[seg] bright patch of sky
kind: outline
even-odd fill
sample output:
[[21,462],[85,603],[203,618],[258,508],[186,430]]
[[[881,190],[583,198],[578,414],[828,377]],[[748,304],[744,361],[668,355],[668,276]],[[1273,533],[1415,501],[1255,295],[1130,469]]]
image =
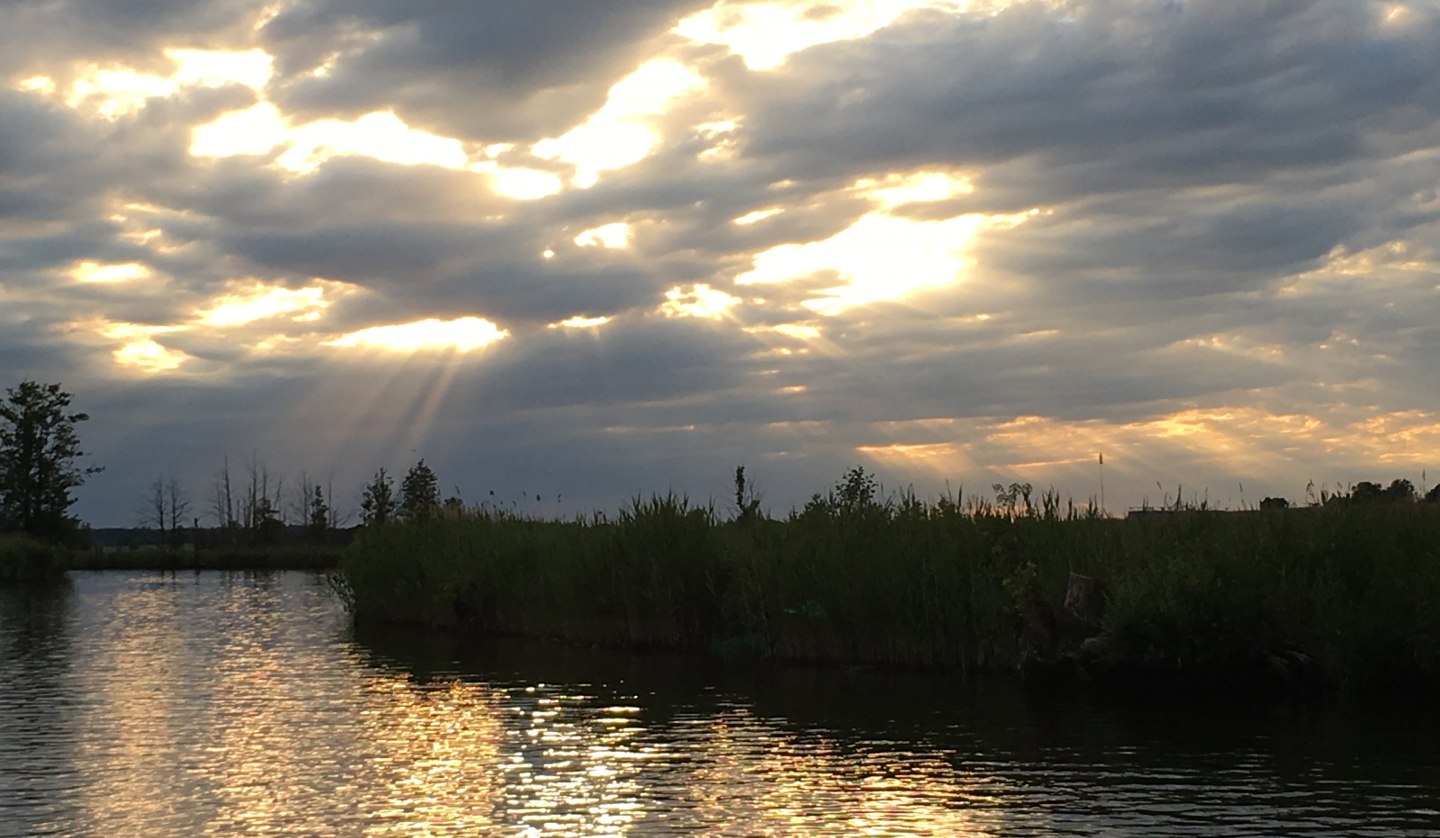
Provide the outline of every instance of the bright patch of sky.
[[854,183],[853,189],[889,209],[911,203],[935,202],[974,193],[975,189],[969,177],[936,171],[919,171],[905,174],[892,174],[881,179],[865,178]]
[[731,295],[706,283],[696,283],[686,287],[678,286],[669,289],[665,294],[666,302],[661,305],[660,312],[667,317],[690,317],[706,319],[721,319],[734,307],[742,302],[740,298]]
[[548,324],[548,328],[553,329],[557,328],[587,330],[596,329],[612,321],[613,317],[605,316],[592,316],[577,315],[555,323]]
[[781,245],[755,255],[753,268],[735,279],[737,285],[764,285],[802,279],[824,272],[833,272],[842,283],[822,290],[819,296],[804,301],[806,307],[822,315],[835,315],[855,307],[878,302],[899,300],[917,289],[949,285],[961,280],[967,263],[964,251],[984,222],[984,216],[972,214],[943,221],[919,222],[882,214],[870,214],[828,239],[808,243]]
[[[176,64],[176,70],[168,76],[140,72],[129,68],[89,66],[76,78],[66,96],[66,104],[76,109],[92,109],[101,116],[114,119],[139,110],[151,98],[165,98],[191,86],[218,87],[228,84],[238,84],[257,90],[263,88],[273,74],[273,60],[261,49],[237,51],[170,48],[163,53]],[[37,92],[54,92],[54,83],[43,76],[30,79],[21,84]]]
[[558,137],[544,139],[533,146],[532,152],[540,158],[564,162],[575,168],[571,183],[580,188],[593,187],[603,173],[628,167],[648,157],[661,142],[660,119],[674,100],[705,87],[707,83],[697,72],[676,61],[659,58],[644,64],[610,88],[606,104],[583,123]]
[[72,324],[71,329],[82,335],[98,335],[107,341],[120,344],[110,353],[117,366],[126,371],[153,374],[173,371],[181,367],[191,357],[183,352],[164,346],[154,339],[158,336],[179,331],[179,327],[141,324],[111,321],[101,319]]
[[583,231],[573,239],[576,244],[583,247],[600,247],[608,249],[624,249],[630,246],[633,234],[633,229],[629,224],[622,222],[616,222]]
[[[221,296],[197,314],[197,321],[204,325],[224,328],[244,325],[260,320],[290,315],[295,321],[312,322],[319,319],[332,302],[326,296],[327,286],[318,284],[297,289],[254,283],[246,287]],[[328,283],[332,289],[337,283]]]
[[330,157],[345,154],[370,157],[377,160],[404,165],[430,164],[459,170],[467,165],[468,158],[460,141],[411,128],[392,111],[379,111],[367,114],[354,121],[333,120],[329,119],[308,123],[289,132],[290,148],[277,159],[278,164],[292,171],[302,172],[311,170]]
[[398,353],[412,353],[424,351],[453,351],[465,353],[481,349],[509,337],[510,332],[483,318],[470,316],[447,320],[433,318],[407,323],[377,326],[359,330],[325,341],[325,345],[338,348],[357,348],[374,349]]
[[102,264],[92,260],[83,260],[74,266],[70,275],[79,282],[103,284],[124,283],[149,278],[153,274],[148,266],[135,262]]
[[754,224],[782,213],[784,209],[778,208],[767,208],[754,211],[733,219],[734,224],[742,226],[746,226]]

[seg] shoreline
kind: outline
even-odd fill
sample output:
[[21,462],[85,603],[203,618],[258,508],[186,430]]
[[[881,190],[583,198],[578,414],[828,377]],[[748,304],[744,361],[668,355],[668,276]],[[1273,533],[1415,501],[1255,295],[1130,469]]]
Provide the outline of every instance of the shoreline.
[[[840,666],[890,666],[970,673],[1020,671],[1035,683],[1068,690],[1169,682],[1179,689],[1251,689],[1299,693],[1378,689],[1430,690],[1440,677],[1440,509],[1369,507],[1232,514],[1203,512],[1133,521],[1059,516],[976,514],[940,507],[896,506],[800,513],[783,520],[723,521],[676,498],[654,498],[611,520],[553,522],[479,514],[367,529],[343,557],[337,576],[357,623],[418,625],[480,635],[555,639],[583,645]],[[1075,599],[1076,578],[1096,586],[1090,605]]]

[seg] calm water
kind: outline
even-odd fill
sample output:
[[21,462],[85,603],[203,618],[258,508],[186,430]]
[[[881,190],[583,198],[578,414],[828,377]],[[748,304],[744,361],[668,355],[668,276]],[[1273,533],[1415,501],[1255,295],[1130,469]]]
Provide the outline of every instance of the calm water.
[[1119,708],[1029,699],[1004,684],[963,690],[947,679],[862,672],[720,668],[712,662],[582,651],[539,644],[456,646],[445,636],[393,633],[355,637],[319,577],[304,574],[79,573],[67,589],[45,595],[0,590],[0,835],[656,835],[683,833],[730,835],[1440,835],[1440,726],[1428,712],[1170,704]]

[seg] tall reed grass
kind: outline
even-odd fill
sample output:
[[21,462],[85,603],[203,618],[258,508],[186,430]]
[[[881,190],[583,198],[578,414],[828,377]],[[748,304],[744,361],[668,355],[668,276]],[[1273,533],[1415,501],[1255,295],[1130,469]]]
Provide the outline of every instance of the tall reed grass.
[[554,637],[576,642],[708,651],[783,659],[952,667],[967,670],[1011,668],[1046,650],[1046,627],[1057,619],[1071,572],[1095,577],[1109,588],[1102,629],[1110,664],[1177,673],[1227,667],[1282,653],[1302,657],[1332,683],[1440,677],[1440,508],[1427,504],[1243,512],[1181,511],[1119,521],[1060,507],[1053,494],[1039,502],[923,501],[909,494],[882,499],[843,483],[781,521],[752,514],[728,521],[674,494],[636,500],[617,516],[558,522],[478,510],[419,523],[369,528],[346,554],[336,580],[359,620],[464,627],[499,634]]
[[0,583],[29,583],[54,581],[64,576],[67,554],[63,547],[44,542],[22,534],[0,534]]

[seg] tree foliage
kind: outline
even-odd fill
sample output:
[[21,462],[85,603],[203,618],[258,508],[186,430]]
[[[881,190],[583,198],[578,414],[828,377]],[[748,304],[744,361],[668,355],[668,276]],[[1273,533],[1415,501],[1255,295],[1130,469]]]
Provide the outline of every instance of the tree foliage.
[[330,526],[331,510],[321,486],[317,484],[313,486],[313,494],[310,498],[307,520],[307,533],[312,540],[322,542],[326,540]]
[[97,468],[80,468],[74,462],[83,455],[75,425],[90,418],[85,413],[68,411],[73,397],[58,384],[42,384],[27,379],[16,388],[7,388],[5,401],[0,403],[0,526],[18,529],[42,538],[60,538],[76,525],[67,513],[74,500],[71,491],[84,483],[85,476],[101,470]]
[[382,466],[363,491],[361,507],[364,521],[367,526],[379,526],[389,522],[395,517],[397,506],[393,491],[393,480]]
[[405,521],[416,521],[425,520],[433,516],[440,506],[437,475],[422,459],[409,469],[402,481],[399,512]]

